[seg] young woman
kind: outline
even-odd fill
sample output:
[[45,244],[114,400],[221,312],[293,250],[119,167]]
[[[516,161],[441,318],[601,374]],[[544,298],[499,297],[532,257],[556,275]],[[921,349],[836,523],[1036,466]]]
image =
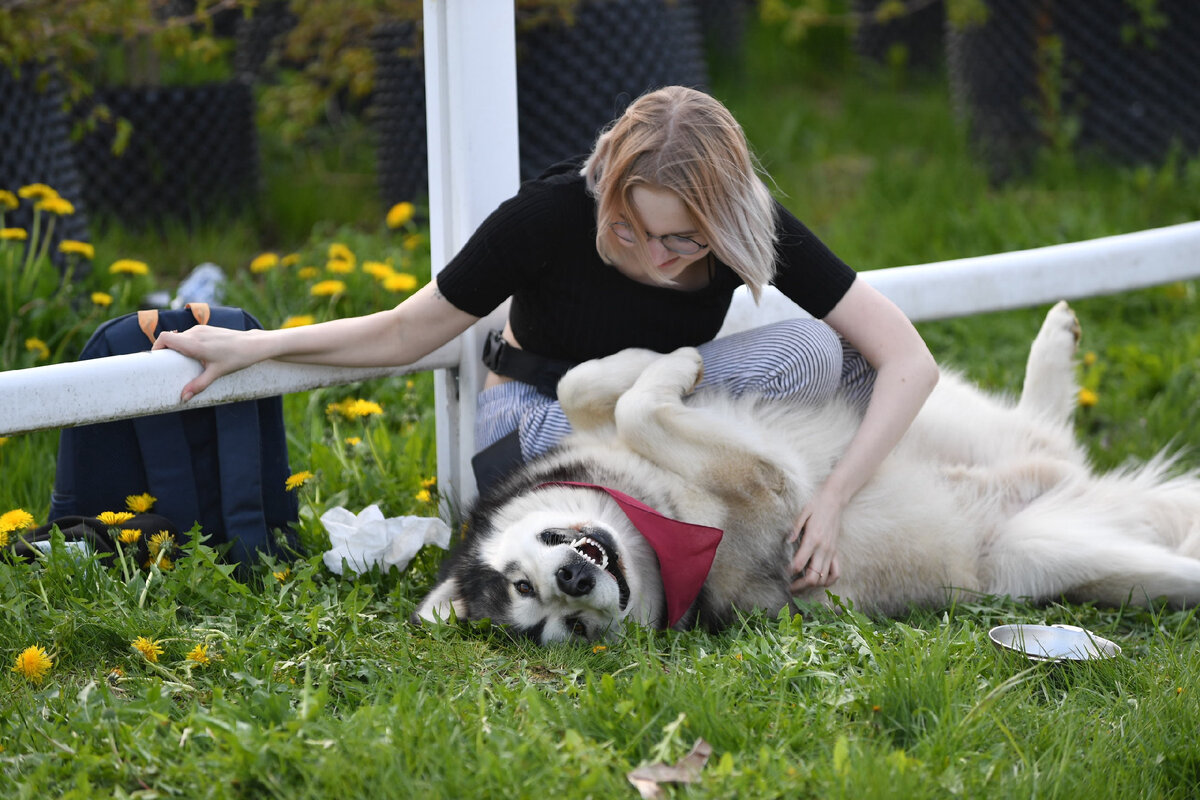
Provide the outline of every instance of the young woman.
[[[203,372],[182,389],[185,402],[220,376],[265,359],[348,366],[405,365],[424,356],[456,336],[512,295],[508,324],[488,341],[484,359],[491,370],[479,399],[477,446],[531,457],[550,449],[570,429],[553,393],[557,379],[570,365],[635,346],[666,352],[685,345],[698,346],[705,362],[703,385],[816,402],[841,392],[864,409],[861,426],[836,468],[797,519],[790,539],[801,538],[793,563],[794,590],[834,584],[839,574],[836,546],[841,513],[906,430],[937,381],[937,364],[903,312],[862,280],[773,198],[757,174],[742,129],[723,105],[703,92],[670,86],[640,97],[600,136],[590,157],[554,166],[493,212],[436,279],[392,310],[287,330],[237,332],[200,325],[185,333],[162,333],[154,348],[169,347],[202,362]],[[715,340],[735,288],[744,283],[755,296],[770,282],[814,317],[785,321]]]

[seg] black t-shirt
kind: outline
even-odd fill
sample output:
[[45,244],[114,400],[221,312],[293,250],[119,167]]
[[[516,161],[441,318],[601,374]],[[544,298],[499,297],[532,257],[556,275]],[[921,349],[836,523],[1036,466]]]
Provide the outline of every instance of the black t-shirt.
[[[516,196],[506,201],[486,219],[461,250],[436,277],[440,291],[454,306],[475,316],[485,316],[511,295],[510,322],[517,341],[529,353],[575,362],[606,356],[628,347],[642,347],[665,353],[686,345],[696,346],[714,338],[722,324],[734,291],[743,282],[732,269],[714,258],[713,277],[706,287],[692,291],[644,284],[628,277],[602,260],[596,249],[596,202],[586,189],[578,160],[557,165],[535,180],[524,183]],[[778,242],[775,287],[815,317],[822,318],[837,304],[854,280],[856,274],[785,208],[776,203]]]

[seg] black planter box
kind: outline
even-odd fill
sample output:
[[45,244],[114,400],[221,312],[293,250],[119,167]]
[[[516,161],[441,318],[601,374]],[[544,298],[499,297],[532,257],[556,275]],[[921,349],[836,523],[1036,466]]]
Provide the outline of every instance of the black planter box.
[[127,149],[119,156],[112,153],[112,129],[101,129],[87,135],[75,144],[75,160],[83,174],[86,203],[98,214],[109,215],[130,226],[173,219],[190,222],[244,209],[254,198],[258,185],[258,151],[251,89],[240,81],[181,87],[99,89],[94,100],[107,106],[115,117],[127,118],[133,126]]
[[1119,163],[1157,163],[1177,144],[1186,155],[1200,151],[1200,22],[1194,0],[1157,0],[1158,11],[1167,19],[1164,28],[1146,29],[1128,0],[987,0],[989,19],[983,26],[948,31],[947,54],[952,93],[969,126],[971,139],[999,178],[1025,168],[1039,148],[1055,144],[1082,153],[1095,153]]

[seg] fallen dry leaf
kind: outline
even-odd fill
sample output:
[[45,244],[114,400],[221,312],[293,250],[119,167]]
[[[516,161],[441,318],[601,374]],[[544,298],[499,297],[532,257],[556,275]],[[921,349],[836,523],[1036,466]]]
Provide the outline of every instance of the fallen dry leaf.
[[641,797],[647,800],[662,797],[662,783],[691,783],[697,781],[712,752],[712,746],[702,739],[698,739],[689,753],[680,759],[673,765],[662,763],[643,765],[628,773],[627,777],[631,784],[638,790]]

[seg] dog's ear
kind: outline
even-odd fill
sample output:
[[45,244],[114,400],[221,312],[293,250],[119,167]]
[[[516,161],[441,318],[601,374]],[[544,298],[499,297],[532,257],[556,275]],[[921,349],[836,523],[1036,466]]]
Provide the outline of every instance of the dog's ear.
[[458,619],[466,619],[466,606],[462,597],[458,580],[454,577],[448,577],[438,583],[435,587],[421,602],[415,610],[411,621],[416,625],[424,621],[439,624],[450,623]]

